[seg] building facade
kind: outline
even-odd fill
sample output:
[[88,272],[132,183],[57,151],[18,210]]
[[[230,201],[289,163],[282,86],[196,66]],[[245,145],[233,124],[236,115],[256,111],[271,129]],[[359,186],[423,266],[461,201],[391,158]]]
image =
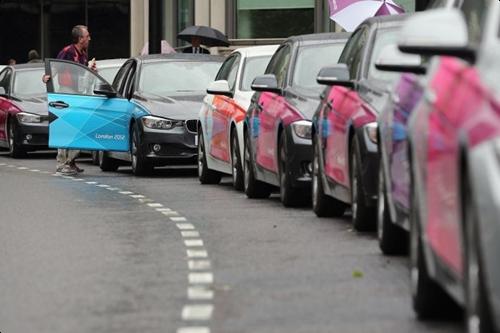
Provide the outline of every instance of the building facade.
[[[71,28],[77,24],[83,24],[89,27],[92,39],[89,52],[90,57],[98,59],[127,57],[141,53],[147,42],[151,53],[159,53],[161,40],[166,40],[172,47],[180,47],[186,44],[175,36],[186,27],[192,25],[208,25],[225,33],[234,45],[252,45],[262,43],[276,42],[291,35],[319,32],[339,31],[340,27],[329,19],[328,0],[21,0],[0,0],[0,63],[4,64],[12,57],[19,63],[27,61],[28,51],[35,48],[42,57],[55,57],[60,49],[71,42]],[[410,12],[424,8],[429,0],[394,0]]]

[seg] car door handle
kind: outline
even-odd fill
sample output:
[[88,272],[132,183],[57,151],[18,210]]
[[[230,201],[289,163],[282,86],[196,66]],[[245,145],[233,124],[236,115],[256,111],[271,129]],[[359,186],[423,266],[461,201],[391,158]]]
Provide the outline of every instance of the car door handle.
[[50,102],[49,105],[51,107],[58,108],[56,109],[61,109],[69,107],[69,104],[66,103],[62,101],[56,101],[54,102]]

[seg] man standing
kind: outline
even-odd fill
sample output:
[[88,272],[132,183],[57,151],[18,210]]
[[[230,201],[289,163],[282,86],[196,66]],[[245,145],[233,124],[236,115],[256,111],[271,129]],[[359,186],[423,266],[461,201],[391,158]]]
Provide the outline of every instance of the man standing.
[[[87,27],[83,25],[76,25],[72,30],[72,34],[73,44],[66,46],[58,53],[57,58],[60,59],[76,62],[86,66],[88,65],[94,72],[96,69],[95,61],[88,62],[88,47],[91,39]],[[57,160],[58,165],[56,171],[66,175],[73,175],[85,171],[76,165],[75,161],[80,151],[79,150],[58,149]]]
[[210,51],[207,49],[201,46],[201,38],[199,37],[192,37],[191,40],[191,46],[189,46],[183,49],[183,53],[189,53],[206,54],[210,54]]

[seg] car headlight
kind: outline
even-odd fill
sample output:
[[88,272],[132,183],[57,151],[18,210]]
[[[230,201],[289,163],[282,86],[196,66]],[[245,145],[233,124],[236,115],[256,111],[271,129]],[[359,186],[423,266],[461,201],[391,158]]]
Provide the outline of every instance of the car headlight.
[[372,143],[376,144],[378,143],[377,134],[378,124],[375,122],[371,122],[373,123],[369,123],[364,126],[365,135],[367,136]]
[[26,124],[29,123],[40,123],[43,121],[42,120],[41,116],[34,114],[23,112],[19,112],[21,113],[17,113],[16,116],[19,122],[22,123]]
[[146,116],[142,118],[142,122],[145,127],[153,129],[164,130],[169,130],[175,127],[176,123],[172,120],[158,117],[150,116]]
[[311,139],[312,137],[312,121],[302,120],[301,121],[297,121],[291,124],[293,130],[296,135],[301,138],[306,139]]

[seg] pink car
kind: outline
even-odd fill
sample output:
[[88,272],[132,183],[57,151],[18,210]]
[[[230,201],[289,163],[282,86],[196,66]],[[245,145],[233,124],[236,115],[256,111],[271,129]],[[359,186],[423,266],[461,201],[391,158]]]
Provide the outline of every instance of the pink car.
[[500,93],[498,82],[500,75],[500,3],[496,0],[464,0],[461,10],[437,10],[416,15],[409,20],[403,29],[399,44],[402,51],[436,57],[432,60],[422,99],[409,119],[409,140],[411,167],[410,248],[411,277],[414,309],[421,318],[431,317],[456,310],[456,303],[465,307],[467,332],[498,332],[500,328],[500,266],[497,259],[500,254],[500,190]]

